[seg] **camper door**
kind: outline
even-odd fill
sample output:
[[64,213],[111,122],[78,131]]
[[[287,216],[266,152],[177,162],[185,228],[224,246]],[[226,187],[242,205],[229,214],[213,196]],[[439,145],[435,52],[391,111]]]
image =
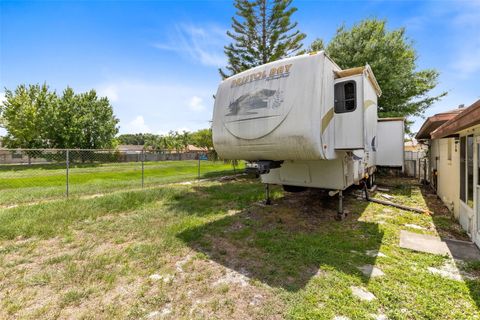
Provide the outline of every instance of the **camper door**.
[[335,149],[351,150],[364,148],[364,142],[363,97],[363,79],[362,75],[343,78],[335,80],[334,89],[334,100],[335,142]]

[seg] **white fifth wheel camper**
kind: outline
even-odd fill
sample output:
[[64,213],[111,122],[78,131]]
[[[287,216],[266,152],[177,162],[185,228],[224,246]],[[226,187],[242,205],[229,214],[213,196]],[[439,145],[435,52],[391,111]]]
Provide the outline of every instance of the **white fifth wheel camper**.
[[343,70],[322,51],[318,53],[302,55],[273,62],[250,69],[226,79],[220,84],[216,95],[213,119],[213,141],[215,149],[222,159],[240,159],[256,162],[263,183],[270,184],[283,185],[287,192],[309,187],[338,191],[341,211],[342,190],[352,185],[371,180],[375,171],[377,143],[377,99],[381,94],[381,90],[369,66]]

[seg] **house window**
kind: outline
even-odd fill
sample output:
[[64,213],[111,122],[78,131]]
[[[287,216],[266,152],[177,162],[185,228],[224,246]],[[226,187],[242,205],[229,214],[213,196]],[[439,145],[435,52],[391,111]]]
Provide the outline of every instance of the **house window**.
[[466,146],[467,150],[466,149],[467,157],[467,205],[473,209],[474,182],[473,184],[474,178],[474,164],[473,160],[474,156],[473,157],[474,151],[474,140],[473,135],[468,135],[470,136],[467,136]]
[[335,84],[334,88],[335,98],[335,102],[334,109],[335,113],[342,113],[351,112],[356,109],[356,82],[352,80],[351,81],[347,81]]
[[466,163],[466,137],[461,137],[460,140],[460,197],[461,201],[466,202],[466,192],[465,188],[466,184],[465,180],[466,176],[466,169],[465,171]]

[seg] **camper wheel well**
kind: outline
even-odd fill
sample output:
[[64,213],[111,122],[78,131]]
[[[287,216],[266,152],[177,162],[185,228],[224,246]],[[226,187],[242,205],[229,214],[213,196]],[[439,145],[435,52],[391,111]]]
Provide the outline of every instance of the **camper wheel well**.
[[302,192],[306,190],[308,188],[306,187],[300,186],[286,185],[282,185],[284,191],[289,192],[295,193],[298,192]]

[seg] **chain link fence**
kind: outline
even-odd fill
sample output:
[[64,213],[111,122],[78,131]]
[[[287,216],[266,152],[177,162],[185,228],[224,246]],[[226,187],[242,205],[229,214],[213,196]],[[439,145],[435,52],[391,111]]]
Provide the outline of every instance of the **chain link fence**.
[[243,169],[243,164],[214,161],[210,160],[205,152],[173,153],[169,152],[144,150],[139,151],[99,150],[59,149],[0,149],[0,206],[6,206],[24,202],[39,201],[46,199],[82,195],[95,195],[119,190],[132,189],[138,189],[165,184],[199,179],[210,178],[236,173]]

